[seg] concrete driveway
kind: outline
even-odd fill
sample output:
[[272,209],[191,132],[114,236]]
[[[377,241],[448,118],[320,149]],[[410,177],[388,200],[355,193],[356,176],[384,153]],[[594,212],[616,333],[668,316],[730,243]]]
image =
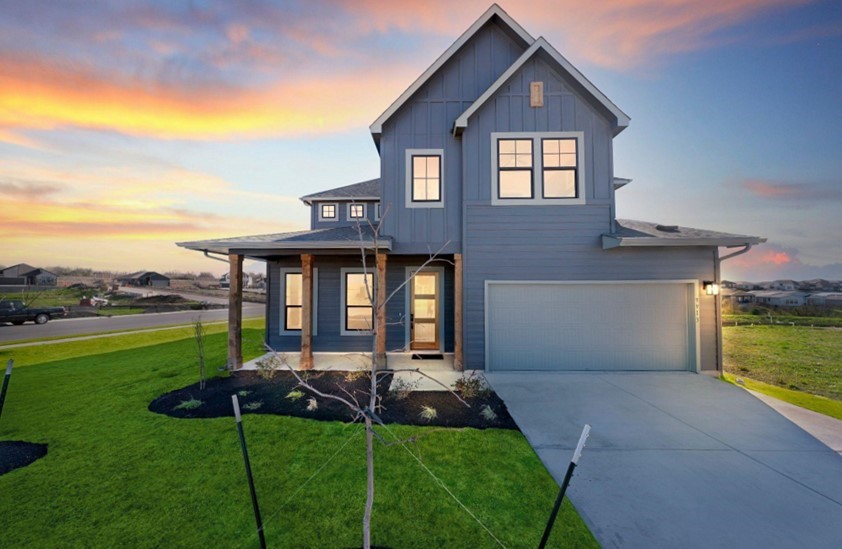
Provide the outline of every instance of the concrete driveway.
[[488,379],[554,478],[560,483],[584,423],[592,424],[591,436],[567,494],[601,544],[608,547],[706,547],[842,547],[842,457],[742,389],[702,375],[687,373],[533,373],[488,373]]

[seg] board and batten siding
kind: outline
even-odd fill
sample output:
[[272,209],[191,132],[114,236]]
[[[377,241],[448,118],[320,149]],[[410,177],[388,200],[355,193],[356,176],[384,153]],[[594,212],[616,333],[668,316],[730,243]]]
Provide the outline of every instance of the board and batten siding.
[[[372,352],[372,337],[367,335],[340,336],[341,316],[341,270],[347,268],[361,268],[360,258],[353,255],[338,256],[314,255],[314,266],[318,271],[318,279],[313,282],[318,284],[318,298],[317,333],[312,339],[314,352]],[[279,335],[283,297],[280,292],[280,268],[301,268],[300,256],[290,256],[269,261],[266,268],[268,278],[266,324],[267,340],[272,348],[280,352],[300,352],[301,335]],[[408,322],[409,315],[406,309],[406,285],[389,301],[387,308],[387,344],[387,352],[401,351],[406,344],[405,326],[400,323],[402,318]],[[452,352],[454,344],[454,277],[452,265],[446,264],[444,271],[444,316],[445,352]],[[406,267],[417,267],[424,263],[428,256],[390,256],[387,261],[387,289],[390,294],[406,279]],[[372,257],[368,267],[370,273],[377,276]]]
[[[411,99],[384,124],[380,144],[381,168],[381,199],[384,209],[388,204],[390,211],[384,220],[383,234],[394,237],[393,253],[427,253],[429,249],[435,251],[448,242],[442,253],[460,252],[462,233],[462,149],[460,141],[452,136],[454,121],[525,51],[495,23],[490,21],[443,66],[430,79]],[[406,208],[406,153],[407,149],[441,149],[443,153],[443,208]]]
[[[358,220],[348,218],[348,204],[351,202],[347,201],[330,201],[314,202],[310,208],[311,225],[311,229],[317,229],[355,226]],[[338,217],[336,221],[320,221],[319,216],[320,204],[337,204]],[[357,204],[365,204],[367,219],[375,221],[375,202],[370,201],[366,202],[358,201]],[[363,219],[362,224],[367,225]]]

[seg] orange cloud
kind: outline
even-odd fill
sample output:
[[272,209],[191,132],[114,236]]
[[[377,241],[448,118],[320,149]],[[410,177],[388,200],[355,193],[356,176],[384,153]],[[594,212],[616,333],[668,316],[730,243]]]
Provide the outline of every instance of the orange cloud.
[[756,179],[748,179],[738,183],[741,187],[756,197],[764,199],[777,200],[786,200],[792,202],[821,202],[842,200],[842,187],[837,183],[828,181],[804,183],[796,183]]

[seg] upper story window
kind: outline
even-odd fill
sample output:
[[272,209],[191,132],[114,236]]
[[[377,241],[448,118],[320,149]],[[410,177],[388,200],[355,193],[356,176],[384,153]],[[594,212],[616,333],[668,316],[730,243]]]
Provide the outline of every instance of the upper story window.
[[585,204],[583,169],[584,157],[582,143],[584,132],[552,132],[530,133],[492,133],[492,205],[511,205],[515,204],[544,205]]
[[406,208],[430,208],[443,207],[443,149],[409,149],[405,152],[407,157],[406,168]]
[[319,221],[338,221],[338,205],[335,203],[325,203],[319,205]]
[[365,204],[355,203],[349,203],[348,206],[348,220],[358,220],[366,218],[365,211]]

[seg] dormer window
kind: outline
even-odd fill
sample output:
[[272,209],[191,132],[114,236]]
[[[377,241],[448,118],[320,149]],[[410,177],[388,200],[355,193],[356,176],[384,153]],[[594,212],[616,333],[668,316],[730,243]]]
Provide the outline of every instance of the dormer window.
[[443,149],[409,149],[405,152],[407,157],[406,168],[406,208],[430,208],[443,207]]
[[585,194],[584,170],[580,169],[584,164],[584,132],[548,132],[534,133],[519,132],[515,133],[492,133],[492,189],[491,202],[495,205],[561,205],[586,203]]
[[352,203],[348,205],[348,218],[351,220],[356,220],[365,219],[365,204]]
[[325,204],[319,204],[319,221],[338,221],[338,209],[336,203],[327,203]]

